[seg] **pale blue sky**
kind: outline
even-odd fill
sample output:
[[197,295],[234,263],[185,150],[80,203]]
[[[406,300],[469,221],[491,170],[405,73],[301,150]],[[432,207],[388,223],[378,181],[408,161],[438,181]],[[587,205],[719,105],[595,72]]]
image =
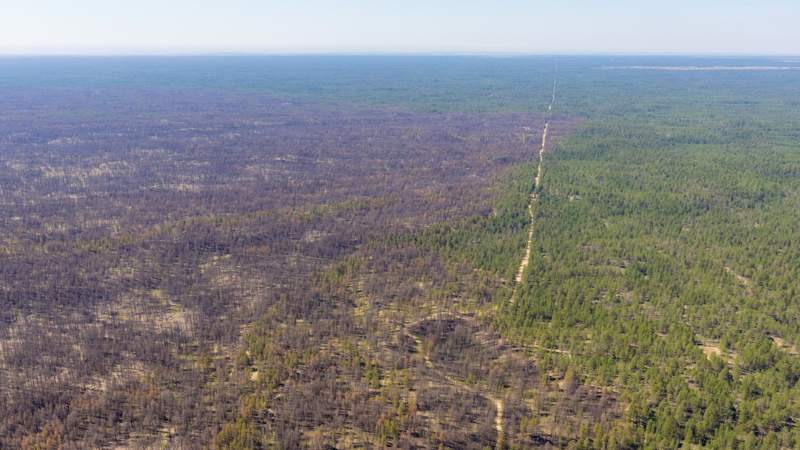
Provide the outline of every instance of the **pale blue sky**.
[[0,0],[0,53],[177,53],[234,52],[461,52],[588,53],[671,53],[800,54],[800,5],[797,0],[674,0],[664,1],[636,0],[497,0],[493,1],[457,0],[308,0],[304,1],[254,0]]

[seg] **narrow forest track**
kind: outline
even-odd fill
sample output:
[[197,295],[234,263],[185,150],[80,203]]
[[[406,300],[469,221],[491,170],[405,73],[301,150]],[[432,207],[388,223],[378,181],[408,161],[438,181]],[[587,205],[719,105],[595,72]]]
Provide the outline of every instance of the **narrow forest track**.
[[529,200],[528,207],[528,211],[530,222],[525,252],[518,268],[515,278],[515,285],[510,300],[512,304],[515,300],[518,289],[523,280],[530,261],[533,244],[535,207],[538,202],[543,170],[543,161],[547,143],[552,111],[556,98],[557,80],[554,75],[551,103],[548,106],[541,142],[538,153],[538,162],[537,171],[534,180],[534,187]]
[[[505,404],[503,398],[484,392],[477,387],[450,375],[436,365],[426,350],[422,337],[411,331],[414,327],[426,321],[439,319],[445,315],[472,322],[473,319],[460,314],[436,312],[427,316],[402,326],[402,332],[414,341],[418,353],[423,356],[425,366],[440,378],[467,391],[480,395],[493,403],[495,410],[496,449],[505,448],[505,435],[504,418]],[[537,157],[538,163],[536,174],[534,178],[534,187],[528,203],[528,212],[531,222],[529,228],[525,253],[516,274],[514,289],[511,298],[512,304],[515,299],[517,290],[523,279],[531,256],[533,241],[535,205],[538,201],[543,171],[543,161],[548,139],[552,111],[556,98],[557,81],[555,76],[553,82],[552,99],[547,109],[547,113]]]
[[[505,429],[504,424],[505,402],[501,395],[487,392],[476,385],[472,385],[461,379],[454,377],[441,368],[431,359],[430,352],[424,345],[423,336],[417,334],[412,330],[424,322],[440,320],[447,318],[462,320],[471,324],[481,326],[474,317],[451,311],[436,311],[412,322],[401,325],[401,332],[414,341],[417,353],[422,356],[425,366],[440,379],[471,393],[482,396],[493,404],[495,408],[496,449],[505,449]],[[529,352],[535,349],[542,351],[571,355],[569,351],[545,348],[535,345],[517,347],[520,349]],[[501,337],[500,343],[504,343]]]
[[752,284],[752,280],[742,275],[735,271],[729,266],[725,266],[724,268],[727,273],[731,275],[745,288],[747,295],[752,296],[753,294]]
[[474,319],[451,312],[444,313],[436,312],[413,322],[403,327],[403,332],[409,337],[414,340],[418,353],[423,356],[426,367],[435,373],[440,378],[467,391],[480,395],[494,404],[495,408],[495,429],[497,434],[496,443],[496,449],[504,449],[504,400],[501,398],[482,391],[475,386],[471,385],[464,381],[447,374],[444,370],[437,367],[431,359],[429,353],[425,348],[421,337],[411,331],[412,328],[426,321],[434,320],[438,320],[445,316],[448,316],[471,322]]

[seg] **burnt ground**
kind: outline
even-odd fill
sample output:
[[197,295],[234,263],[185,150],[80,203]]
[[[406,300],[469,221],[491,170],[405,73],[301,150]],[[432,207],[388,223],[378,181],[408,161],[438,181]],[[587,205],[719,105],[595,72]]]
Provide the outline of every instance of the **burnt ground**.
[[[514,168],[532,159],[529,129],[538,130],[544,118],[533,114],[438,114],[289,102],[264,96],[187,92],[152,94],[124,90],[114,98],[84,96],[65,91],[3,95],[0,125],[0,185],[4,215],[0,222],[0,404],[7,413],[0,424],[0,446],[60,445],[67,448],[166,444],[187,449],[205,445],[241,413],[255,390],[269,400],[247,419],[277,442],[321,441],[330,434],[340,448],[378,441],[424,445],[438,442],[454,448],[483,447],[497,441],[494,398],[520,397],[506,402],[504,417],[506,440],[557,439],[543,418],[530,432],[516,433],[520,416],[537,415],[526,392],[548,392],[541,405],[552,405],[559,391],[526,353],[504,343],[489,325],[490,294],[473,295],[476,285],[501,290],[505,280],[451,264],[428,250],[406,246],[382,247],[390,238],[414,233],[432,224],[492,215],[497,181]],[[424,320],[429,313],[458,304],[474,306],[480,317]],[[422,320],[411,332],[422,339],[435,370],[427,368],[423,354],[402,323]],[[554,129],[573,127],[575,120],[556,119]],[[406,422],[411,408],[419,413]]]

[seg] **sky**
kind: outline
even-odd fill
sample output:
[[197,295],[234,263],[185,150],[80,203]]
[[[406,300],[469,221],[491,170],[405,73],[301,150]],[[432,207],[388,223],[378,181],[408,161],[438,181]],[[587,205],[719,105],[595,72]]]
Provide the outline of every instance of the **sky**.
[[527,0],[259,0],[0,0],[0,54],[74,54],[269,53],[515,53],[556,54],[595,53],[800,55],[800,7],[797,0]]

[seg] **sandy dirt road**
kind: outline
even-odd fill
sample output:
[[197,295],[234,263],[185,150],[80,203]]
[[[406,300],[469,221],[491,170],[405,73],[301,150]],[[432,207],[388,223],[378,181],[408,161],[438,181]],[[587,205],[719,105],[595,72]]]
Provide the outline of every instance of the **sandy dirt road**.
[[548,113],[542,134],[541,142],[538,153],[538,161],[537,172],[534,178],[534,187],[528,206],[528,212],[531,222],[529,229],[525,252],[518,268],[515,279],[515,286],[510,301],[514,303],[518,287],[522,283],[527,268],[529,264],[532,250],[534,234],[534,218],[535,206],[538,201],[543,171],[543,161],[547,143],[550,126],[552,109],[555,103],[557,82],[554,77],[551,102],[548,106]]

